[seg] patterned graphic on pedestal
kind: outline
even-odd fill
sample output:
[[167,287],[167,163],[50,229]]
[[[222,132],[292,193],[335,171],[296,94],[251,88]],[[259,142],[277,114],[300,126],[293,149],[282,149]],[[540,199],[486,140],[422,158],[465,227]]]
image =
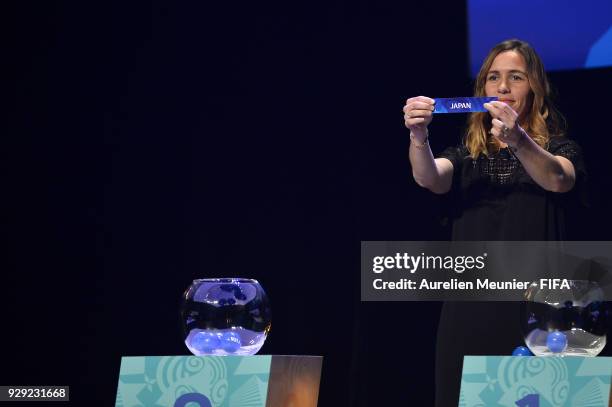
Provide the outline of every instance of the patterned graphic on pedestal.
[[[560,357],[492,356],[486,357],[466,356],[464,360],[459,407],[530,406],[549,407],[574,406],[607,407],[609,402],[612,371],[612,358],[602,357],[594,358],[572,357]],[[526,402],[534,399],[536,404]]]
[[215,407],[243,406],[248,407],[264,407],[266,403],[267,391],[271,360],[271,356],[262,355],[246,357],[189,356],[141,357],[122,357],[117,396],[115,407],[182,407],[186,406]]

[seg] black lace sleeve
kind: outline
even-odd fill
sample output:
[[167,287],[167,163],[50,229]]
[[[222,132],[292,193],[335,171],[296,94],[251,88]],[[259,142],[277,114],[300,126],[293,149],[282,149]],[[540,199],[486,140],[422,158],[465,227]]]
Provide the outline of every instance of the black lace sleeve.
[[549,144],[549,152],[556,156],[561,156],[571,161],[574,166],[577,175],[582,174],[586,175],[586,171],[582,151],[579,145],[574,141],[565,137],[551,137]]
[[578,196],[582,205],[589,206],[588,203],[587,172],[584,158],[581,147],[573,140],[566,137],[557,136],[550,139],[548,151],[555,156],[561,156],[568,159],[573,164],[576,176],[576,183],[574,189]]
[[458,173],[464,159],[467,154],[467,149],[463,146],[456,146],[454,147],[449,147],[442,151],[436,158],[445,158],[449,160],[453,164],[454,172]]

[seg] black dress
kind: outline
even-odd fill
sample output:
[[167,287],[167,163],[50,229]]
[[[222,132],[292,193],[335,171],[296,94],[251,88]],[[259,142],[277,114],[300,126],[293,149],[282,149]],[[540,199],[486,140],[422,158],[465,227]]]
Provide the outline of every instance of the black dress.
[[[482,155],[473,161],[465,146],[448,148],[439,157],[450,159],[454,168],[452,189],[449,193],[453,226],[451,239],[456,240],[563,240],[567,238],[566,218],[582,201],[585,172],[581,150],[575,142],[565,137],[552,137],[547,150],[552,154],[565,157],[574,164],[577,179],[575,187],[569,193],[557,193],[547,192],[533,181],[509,149],[504,149],[489,157]],[[525,345],[521,333],[519,303],[507,302],[445,302],[442,308],[437,338],[436,355],[436,407],[458,406],[463,355],[510,355],[515,347]]]

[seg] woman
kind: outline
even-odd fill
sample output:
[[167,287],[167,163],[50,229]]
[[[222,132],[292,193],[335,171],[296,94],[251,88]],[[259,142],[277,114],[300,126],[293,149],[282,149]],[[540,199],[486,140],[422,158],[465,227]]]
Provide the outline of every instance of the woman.
[[[566,235],[566,217],[571,194],[585,175],[581,152],[577,144],[563,135],[563,120],[550,101],[550,87],[541,60],[529,44],[518,40],[507,40],[495,46],[484,61],[475,83],[475,96],[497,97],[498,101],[485,104],[487,112],[470,115],[466,136],[460,146],[448,148],[435,159],[429,146],[427,127],[433,118],[434,100],[421,96],[408,99],[404,109],[405,124],[410,130],[410,148],[409,155],[415,182],[437,194],[449,193],[453,202],[453,240],[563,240]],[[463,355],[509,355],[515,347],[523,344],[519,322],[518,303],[456,303],[446,302],[443,307],[438,333],[436,361],[436,406],[457,406]]]

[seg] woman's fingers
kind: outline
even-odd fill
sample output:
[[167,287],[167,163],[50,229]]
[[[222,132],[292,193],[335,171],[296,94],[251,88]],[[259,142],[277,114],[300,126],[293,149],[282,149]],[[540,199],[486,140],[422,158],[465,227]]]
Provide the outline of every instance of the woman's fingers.
[[502,102],[495,101],[484,104],[484,106],[490,113],[493,118],[491,124],[492,122],[491,134],[503,142],[507,143],[515,141],[519,135],[517,131],[518,125],[517,123],[518,115],[510,106]]
[[508,126],[508,124],[501,120],[496,118],[494,118],[491,123],[492,123],[490,134],[497,138],[500,141],[512,147],[516,147],[520,143],[521,137],[524,131],[520,127],[516,122],[512,123],[512,127]]
[[413,131],[412,126],[425,127],[431,122],[435,102],[433,99],[423,96],[419,96],[407,99],[406,103],[403,109],[404,115],[405,125]]
[[491,116],[495,118],[499,116],[499,107],[498,107],[494,105],[490,102],[486,102],[488,103],[484,103],[483,106],[491,115]]
[[431,105],[435,104],[435,103],[434,99],[424,96],[416,96],[418,97],[414,97],[407,99],[406,104],[408,104],[412,102],[423,102]]
[[514,123],[518,117],[518,115],[510,106],[505,103],[497,101],[493,101],[484,104],[484,106],[494,118],[498,118],[502,120],[507,123]]
[[414,101],[409,102],[405,105],[403,109],[405,118],[426,117],[431,117],[434,109],[434,105],[427,102],[420,101],[416,101],[412,100]]
[[491,104],[496,107],[502,112],[506,114],[513,115],[518,115],[507,103],[503,102],[496,101],[492,101]]
[[421,117],[417,117],[419,118],[414,118],[406,119],[405,122],[406,126],[408,127],[424,123],[426,119]]
[[501,130],[505,125],[505,123],[500,120],[496,118],[495,117],[492,121],[493,128],[498,128],[496,129]]
[[408,103],[404,106],[403,111],[406,112],[412,110],[426,110],[433,111],[434,107],[434,105],[429,103],[416,101],[413,101]]
[[427,125],[431,122],[432,118],[432,110],[409,110],[404,114],[404,118],[406,127],[410,128],[415,125],[419,124],[423,124]]
[[430,117],[432,114],[432,110],[427,109],[429,110],[409,110],[404,113],[408,117]]
[[496,118],[495,117],[492,121],[491,134],[494,136],[499,138],[502,135],[505,124],[500,120]]

